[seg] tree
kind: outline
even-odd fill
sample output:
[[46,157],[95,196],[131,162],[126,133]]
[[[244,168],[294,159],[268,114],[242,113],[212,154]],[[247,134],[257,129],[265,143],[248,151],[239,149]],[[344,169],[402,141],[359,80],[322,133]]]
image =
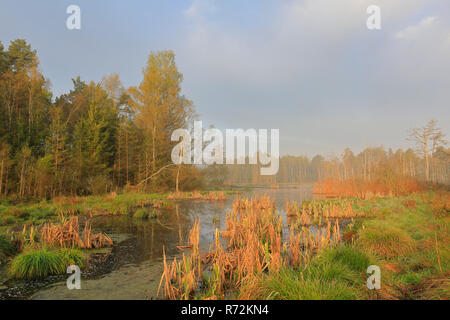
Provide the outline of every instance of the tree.
[[75,126],[74,135],[74,156],[76,160],[79,180],[79,186],[83,192],[89,191],[84,188],[89,177],[97,177],[103,180],[109,175],[112,166],[114,162],[116,149],[117,114],[105,92],[98,84],[91,83],[85,90],[89,101],[89,108],[86,113]]
[[[182,128],[186,125],[187,120],[193,113],[192,102],[181,94],[181,85],[183,77],[179,72],[175,63],[175,54],[171,51],[161,51],[150,54],[146,66],[143,71],[143,79],[139,87],[133,87],[129,89],[131,99],[130,103],[134,110],[136,117],[136,126],[143,131],[144,135],[141,158],[143,163],[142,169],[145,182],[145,186],[147,186],[148,177],[171,162],[170,155],[171,149],[174,144],[170,138],[172,133],[175,129]],[[159,182],[164,183],[167,177]]]
[[425,162],[425,177],[427,181],[430,180],[430,160],[433,156],[438,147],[447,143],[441,129],[437,127],[437,120],[430,120],[425,126],[418,128],[413,128],[410,135],[410,139],[414,141],[418,148],[418,152],[424,156]]

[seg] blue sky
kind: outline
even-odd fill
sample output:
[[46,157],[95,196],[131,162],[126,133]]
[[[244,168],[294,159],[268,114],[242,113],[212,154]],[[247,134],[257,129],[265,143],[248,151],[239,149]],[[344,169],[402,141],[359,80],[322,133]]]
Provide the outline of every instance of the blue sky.
[[[179,69],[184,75],[183,91],[194,103],[204,126],[213,124],[220,128],[280,128],[281,154],[308,155],[339,155],[345,147],[351,147],[356,153],[366,146],[407,147],[411,144],[405,139],[409,128],[421,125],[434,117],[446,133],[450,135],[450,2],[446,0],[258,0],[236,1],[203,0],[165,1],[73,0],[3,1],[0,7],[0,40],[6,47],[11,39],[24,38],[37,50],[43,74],[51,80],[54,94],[58,95],[72,89],[71,79],[79,75],[85,81],[99,81],[104,74],[118,73],[125,86],[137,85],[142,78],[141,72],[150,51],[170,49],[175,52]],[[381,7],[382,30],[372,32],[366,28],[366,7],[375,3]],[[80,5],[82,15],[81,30],[68,30],[65,25],[67,7],[71,4]]]

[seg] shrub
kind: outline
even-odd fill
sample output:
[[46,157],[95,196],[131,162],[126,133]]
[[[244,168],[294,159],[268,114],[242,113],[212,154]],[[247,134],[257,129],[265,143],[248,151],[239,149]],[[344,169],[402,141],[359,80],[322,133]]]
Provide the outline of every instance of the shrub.
[[106,175],[95,175],[97,176],[92,176],[87,178],[86,184],[86,188],[89,193],[93,195],[99,195],[107,193],[111,188],[112,184],[110,178]]

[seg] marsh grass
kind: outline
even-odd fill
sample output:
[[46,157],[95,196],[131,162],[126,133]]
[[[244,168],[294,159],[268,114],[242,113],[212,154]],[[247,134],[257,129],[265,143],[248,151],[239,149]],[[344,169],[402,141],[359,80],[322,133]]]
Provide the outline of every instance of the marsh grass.
[[1,252],[6,256],[11,256],[15,254],[16,253],[16,249],[11,240],[11,237],[5,234],[0,234],[0,252]]
[[98,215],[114,215],[129,214],[135,212],[137,209],[147,207],[160,208],[164,209],[170,207],[170,202],[165,200],[166,194],[125,193],[115,195],[75,197],[58,197],[51,200],[20,202],[15,203],[6,201],[0,202],[0,225],[27,224],[31,223],[35,225],[55,220],[60,216],[83,215],[87,215],[91,216]]
[[57,251],[42,248],[35,250],[28,250],[16,256],[12,261],[10,265],[9,272],[10,277],[16,279],[34,279],[43,278],[52,275],[62,274],[66,272],[66,268],[70,265],[74,264],[81,267],[83,264],[83,256],[80,251],[73,249],[64,249]]
[[[349,224],[343,234],[351,233],[346,242],[341,243],[338,220],[333,224],[330,219],[324,219],[322,227],[313,232],[309,226],[291,227],[288,238],[282,236],[281,220],[269,198],[257,199],[237,199],[233,205],[233,210],[227,213],[224,231],[217,230],[213,250],[201,256],[201,264],[195,264],[203,276],[196,278],[192,272],[194,264],[184,262],[189,260],[183,254],[183,263],[174,262],[171,268],[190,275],[190,286],[179,286],[176,281],[168,281],[170,290],[181,293],[167,298],[182,298],[223,299],[229,297],[244,299],[441,299],[449,299],[450,254],[447,194],[427,193],[399,197],[341,200],[331,206],[338,213],[347,210],[357,216],[365,215],[366,219],[356,219]],[[382,273],[381,290],[368,290],[366,284],[368,265],[379,265]],[[306,208],[310,207],[312,212],[319,210],[322,217],[332,202],[328,201],[303,203]],[[288,203],[291,211],[298,212],[298,206],[294,203]]]
[[275,210],[273,200],[266,196],[247,199],[235,199],[232,210],[226,213],[225,230],[215,232],[215,241],[212,245],[213,250],[205,254],[200,254],[198,247],[198,224],[196,223],[191,231],[190,242],[191,253],[188,259],[184,254],[179,262],[175,260],[169,265],[164,258],[165,270],[161,279],[160,286],[163,290],[163,297],[170,299],[183,299],[192,298],[194,293],[201,291],[200,296],[204,298],[223,299],[241,287],[253,283],[263,274],[277,274],[281,269],[289,267],[296,268],[308,262],[313,254],[336,244],[340,241],[338,220],[333,224],[328,220],[325,227],[315,232],[305,229],[298,230],[291,228],[289,240],[283,241],[282,236],[283,223],[282,218]]
[[[243,285],[239,293],[239,298],[250,299],[271,299],[294,300],[327,300],[360,299],[364,296],[365,288],[365,279],[363,274],[369,265],[375,263],[375,258],[353,246],[344,245],[340,246],[332,247],[323,250],[311,259],[308,264],[294,268],[288,268],[284,267],[277,273],[262,274],[257,281],[249,284]],[[256,291],[257,295],[253,295]]]
[[[336,261],[329,261],[330,254],[325,258],[321,256],[314,258],[306,268],[283,268],[277,273],[272,273],[262,276],[255,286],[245,287],[240,291],[239,298],[295,300],[332,300],[357,299],[361,290],[362,278],[359,274],[349,268],[346,264]],[[255,297],[253,292],[259,292],[259,295]]]
[[79,218],[75,216],[67,219],[63,217],[60,223],[46,223],[40,230],[40,238],[41,243],[52,246],[67,247],[76,247],[85,249],[100,248],[113,245],[113,242],[109,236],[102,232],[96,233],[92,233],[92,225],[90,220],[86,221],[82,230],[80,228]]
[[8,259],[17,253],[17,250],[13,243],[11,239],[11,236],[9,236],[5,234],[0,234],[0,265],[2,265],[8,261]]
[[169,200],[184,199],[198,199],[216,201],[226,200],[227,195],[236,193],[237,191],[229,190],[224,191],[201,191],[175,194],[154,193],[150,194],[146,193],[131,192],[119,194],[114,193],[98,196],[93,196],[75,197],[63,196],[57,197],[51,200],[42,200],[14,201],[2,200],[0,203],[0,226],[10,226],[16,224],[32,223],[36,225],[47,222],[50,220],[56,220],[58,216],[85,215],[93,216],[98,215],[117,215],[132,214],[139,208],[173,209],[173,203]]
[[408,233],[403,230],[386,223],[377,222],[375,223],[369,223],[366,228],[360,230],[359,234],[358,243],[362,247],[367,249],[373,253],[387,259],[410,253],[418,249],[415,246],[414,241]]
[[294,217],[297,225],[300,226],[308,226],[316,224],[321,225],[325,221],[329,219],[348,219],[365,217],[370,216],[370,213],[362,210],[356,210],[353,208],[357,206],[358,201],[354,199],[336,199],[332,200],[320,200],[304,201],[300,206],[294,201],[290,202],[286,201],[286,214],[290,217]]
[[375,254],[379,259],[384,281],[380,294],[381,298],[396,299],[450,299],[449,283],[450,265],[450,233],[447,207],[448,193],[436,192],[429,192],[423,194],[389,198],[377,201],[376,204],[379,209],[376,218],[366,221],[357,229],[356,243],[359,248]]
[[149,216],[149,214],[147,210],[142,208],[137,210],[136,211],[133,215],[133,218],[138,219],[147,219]]

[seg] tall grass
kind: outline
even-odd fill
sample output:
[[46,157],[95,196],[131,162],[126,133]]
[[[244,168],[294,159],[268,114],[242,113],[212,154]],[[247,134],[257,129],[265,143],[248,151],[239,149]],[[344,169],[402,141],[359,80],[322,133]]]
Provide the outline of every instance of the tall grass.
[[107,246],[112,246],[113,242],[109,236],[104,233],[93,233],[91,223],[88,219],[85,223],[83,231],[80,230],[79,221],[77,216],[67,219],[63,217],[60,223],[49,223],[44,225],[40,231],[40,239],[42,243],[50,245],[57,245],[61,247],[75,247],[88,249],[95,248],[99,248]]
[[170,299],[187,299],[196,291],[200,289],[200,283],[205,287],[209,298],[224,298],[230,290],[236,290],[242,285],[253,282],[263,273],[277,273],[282,269],[288,267],[296,268],[306,263],[313,254],[340,242],[338,220],[333,224],[328,220],[326,226],[314,232],[307,229],[297,229],[291,228],[289,240],[283,241],[282,236],[283,223],[282,218],[274,209],[274,201],[266,196],[260,198],[244,199],[238,199],[234,202],[232,211],[226,213],[225,230],[215,232],[215,241],[212,245],[213,250],[203,255],[198,251],[198,222],[191,231],[190,241],[192,250],[188,259],[184,255],[181,261],[174,261],[168,265],[164,259],[165,270],[161,279],[160,287],[164,287],[164,297]]
[[361,298],[363,290],[365,291],[364,279],[362,274],[370,264],[374,263],[373,257],[352,246],[338,246],[323,250],[316,256],[312,258],[308,264],[297,268],[291,268],[283,267],[279,272],[260,275],[257,281],[250,282],[242,286],[237,296],[241,299],[271,299],[294,300],[336,300],[357,299]]
[[326,201],[322,200],[304,201],[300,208],[295,201],[292,202],[286,201],[286,215],[292,217],[296,217],[297,224],[301,226],[308,226],[314,224],[322,224],[323,221],[329,219],[343,218],[347,219],[365,217],[366,213],[360,210],[354,210],[352,206],[358,203],[353,199],[339,199],[335,200],[328,200]]
[[365,228],[361,229],[358,234],[358,244],[362,247],[367,249],[373,253],[388,259],[407,254],[417,250],[414,241],[407,232],[399,228],[383,222],[375,221],[377,222],[368,222]]

